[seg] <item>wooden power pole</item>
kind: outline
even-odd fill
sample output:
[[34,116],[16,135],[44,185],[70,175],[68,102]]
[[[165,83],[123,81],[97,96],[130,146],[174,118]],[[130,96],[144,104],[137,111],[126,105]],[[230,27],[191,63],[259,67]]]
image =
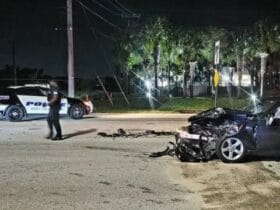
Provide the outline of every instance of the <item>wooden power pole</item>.
[[17,83],[17,76],[16,61],[16,55],[15,42],[15,38],[12,43],[12,55],[13,65],[13,69],[14,73],[13,71],[14,75],[14,84],[16,87]]
[[67,0],[67,29],[68,47],[68,63],[67,67],[68,75],[68,96],[70,97],[74,97],[75,95],[75,89],[74,70],[74,52],[73,33],[73,23],[72,4],[72,0]]

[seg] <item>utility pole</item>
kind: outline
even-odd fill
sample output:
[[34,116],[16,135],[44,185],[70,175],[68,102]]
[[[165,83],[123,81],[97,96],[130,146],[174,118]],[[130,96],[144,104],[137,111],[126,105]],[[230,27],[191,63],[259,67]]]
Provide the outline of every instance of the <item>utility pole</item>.
[[72,4],[72,0],[67,0],[67,29],[68,47],[68,63],[67,67],[68,75],[68,96],[70,97],[74,97],[75,95],[75,89],[74,70],[74,55],[73,36],[73,23]]
[[16,55],[15,50],[16,52],[15,47],[15,40],[13,40],[12,45],[12,57],[13,65],[13,69],[14,73],[13,71],[14,75],[14,84],[16,87],[17,83],[17,76],[16,61]]

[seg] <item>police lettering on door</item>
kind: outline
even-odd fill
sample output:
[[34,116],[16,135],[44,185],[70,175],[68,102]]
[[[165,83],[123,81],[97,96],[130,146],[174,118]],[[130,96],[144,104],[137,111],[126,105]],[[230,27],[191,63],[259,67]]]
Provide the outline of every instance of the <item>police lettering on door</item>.
[[[48,105],[48,103],[46,102],[41,102],[37,101],[39,102],[29,101],[27,103],[26,101],[26,106],[30,106],[41,107],[47,107]],[[65,103],[61,103],[61,107],[64,107],[66,104]]]

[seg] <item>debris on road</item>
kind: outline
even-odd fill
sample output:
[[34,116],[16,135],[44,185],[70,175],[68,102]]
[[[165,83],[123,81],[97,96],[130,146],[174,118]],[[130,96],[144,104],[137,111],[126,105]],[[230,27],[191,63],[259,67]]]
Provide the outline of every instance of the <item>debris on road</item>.
[[113,138],[120,137],[132,137],[136,138],[144,136],[151,136],[149,135],[158,136],[173,136],[177,133],[176,132],[168,131],[160,131],[150,130],[146,130],[142,132],[139,132],[133,133],[123,130],[125,129],[119,128],[116,133],[113,133],[109,134],[105,132],[99,132],[97,135],[104,137],[109,137]]
[[185,142],[180,141],[179,135],[178,133],[175,135],[176,139],[176,143],[172,142],[169,142],[169,143],[165,150],[159,152],[155,152],[150,154],[149,157],[155,158],[165,156],[175,156],[180,160],[186,162],[206,162],[211,159],[212,156],[207,155],[207,153],[201,143]]
[[169,144],[166,148],[166,149],[160,152],[155,152],[150,154],[149,157],[156,158],[156,157],[167,156],[172,156],[172,158],[175,154],[176,144],[172,143],[174,142],[169,142]]

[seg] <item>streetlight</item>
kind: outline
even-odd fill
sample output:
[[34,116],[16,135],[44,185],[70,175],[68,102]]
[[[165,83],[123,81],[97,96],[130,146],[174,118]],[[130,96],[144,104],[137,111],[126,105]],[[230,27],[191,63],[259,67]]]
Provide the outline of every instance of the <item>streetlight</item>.
[[254,104],[255,104],[256,100],[257,100],[257,96],[255,94],[251,94],[251,96],[250,97]]
[[146,80],[145,83],[146,88],[149,90],[152,88],[152,85],[150,81],[148,80]]
[[146,97],[150,99],[152,96],[151,92],[147,92],[146,95]]

